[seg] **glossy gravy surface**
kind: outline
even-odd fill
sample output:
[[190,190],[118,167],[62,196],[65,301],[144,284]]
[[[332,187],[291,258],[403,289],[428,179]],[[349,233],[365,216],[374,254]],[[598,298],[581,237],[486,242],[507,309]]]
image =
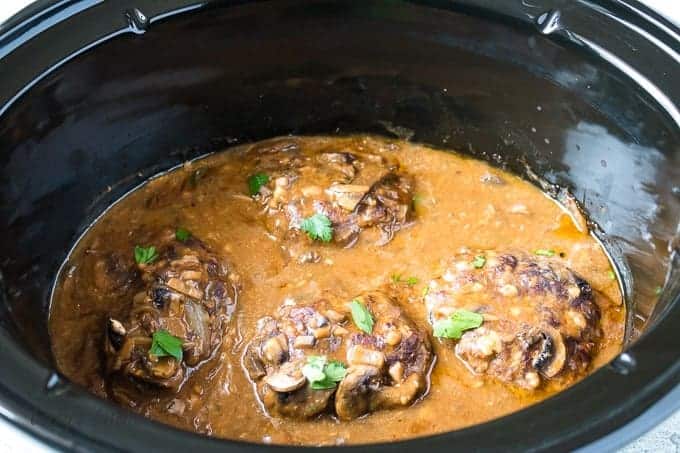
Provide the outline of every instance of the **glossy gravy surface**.
[[[140,240],[140,230],[183,227],[229,261],[242,280],[236,307],[218,351],[192,375],[178,393],[151,390],[145,399],[121,403],[144,415],[181,428],[221,437],[271,443],[319,445],[398,440],[453,430],[499,417],[545,399],[561,388],[549,382],[535,390],[521,390],[469,370],[447,342],[431,338],[435,360],[426,394],[408,408],[384,410],[350,421],[340,421],[327,415],[306,421],[269,417],[262,407],[242,363],[246,345],[255,334],[257,319],[274,313],[285,299],[307,301],[330,289],[341,299],[385,286],[404,295],[402,307],[418,327],[431,334],[423,299],[424,286],[441,273],[442,263],[463,248],[487,250],[555,250],[558,259],[591,284],[601,315],[602,340],[589,370],[605,364],[619,351],[623,337],[625,313],[621,293],[606,254],[594,237],[579,229],[580,219],[527,182],[473,159],[409,143],[362,136],[343,138],[311,137],[292,138],[307,154],[331,148],[384,155],[399,162],[415,179],[415,220],[381,247],[369,236],[361,236],[351,249],[334,244],[312,244],[321,259],[316,263],[300,263],[282,252],[280,242],[269,233],[258,216],[262,208],[248,196],[247,178],[256,171],[244,145],[194,162],[150,181],[111,207],[80,240],[64,267],[53,296],[50,325],[53,352],[60,370],[68,377],[101,397],[116,399],[107,386],[102,366],[102,345],[107,317],[122,316],[130,302],[95,288],[93,269],[99,256],[119,252],[134,266],[133,250]],[[167,409],[177,399],[187,402],[181,415]],[[192,190],[186,191],[186,181],[192,181]]]

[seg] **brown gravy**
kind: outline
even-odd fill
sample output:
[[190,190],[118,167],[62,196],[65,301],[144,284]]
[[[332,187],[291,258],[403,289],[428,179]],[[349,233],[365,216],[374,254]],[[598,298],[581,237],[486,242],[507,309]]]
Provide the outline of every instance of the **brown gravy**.
[[[273,313],[287,299],[307,301],[330,289],[338,297],[350,300],[358,294],[384,287],[403,295],[402,309],[422,331],[432,334],[423,299],[424,287],[441,272],[441,264],[464,248],[482,250],[555,251],[555,258],[592,285],[595,303],[600,308],[602,336],[589,370],[602,366],[620,350],[624,332],[625,309],[619,287],[606,254],[594,237],[583,230],[580,219],[526,181],[476,160],[414,144],[364,136],[344,138],[308,137],[287,138],[309,155],[330,148],[360,153],[370,152],[394,160],[415,179],[414,219],[383,245],[377,245],[375,237],[361,234],[352,247],[307,241],[319,256],[318,263],[300,262],[281,250],[281,241],[266,228],[261,218],[261,206],[248,196],[247,177],[257,172],[249,144],[190,163],[152,180],[115,204],[89,229],[72,252],[55,287],[49,324],[53,351],[58,367],[66,376],[101,397],[113,399],[146,416],[180,428],[226,438],[270,443],[316,445],[389,441],[444,432],[483,422],[521,409],[551,396],[568,384],[548,382],[534,390],[521,389],[482,374],[474,374],[456,355],[449,342],[431,338],[434,360],[426,393],[409,407],[378,411],[348,422],[326,415],[307,420],[271,417],[265,411],[241,362],[247,345],[256,334],[256,320]],[[226,324],[222,343],[216,352],[195,371],[178,393],[145,386],[145,398],[123,401],[111,392],[103,369],[102,350],[106,321],[110,316],[124,316],[130,300],[96,286],[96,266],[101,257],[113,253],[122,255],[125,266],[135,267],[133,248],[143,240],[145,230],[184,228],[229,262],[241,280],[234,313]],[[172,405],[181,400],[182,411],[173,410]],[[256,144],[263,149],[277,141]]]

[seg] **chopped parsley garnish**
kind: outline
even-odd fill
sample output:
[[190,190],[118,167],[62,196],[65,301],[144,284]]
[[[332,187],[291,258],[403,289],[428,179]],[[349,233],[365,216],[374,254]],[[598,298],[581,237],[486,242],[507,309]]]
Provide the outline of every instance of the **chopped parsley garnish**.
[[260,191],[261,187],[265,185],[269,182],[269,176],[264,173],[256,173],[258,174],[251,175],[248,179],[248,184],[249,192],[251,196],[257,195]]
[[303,220],[301,224],[301,229],[306,232],[309,237],[313,240],[319,240],[323,242],[330,242],[333,237],[333,233],[332,224],[329,218],[323,214],[317,213]]
[[402,275],[400,274],[393,274],[391,277],[392,282],[395,284],[404,283],[408,285],[408,286],[412,286],[416,285],[419,281],[418,277],[413,276],[409,277],[404,280],[402,279]]
[[486,257],[482,255],[478,255],[476,256],[475,256],[472,263],[475,268],[479,269],[483,267],[485,267],[484,266],[486,262]]
[[654,291],[656,296],[661,295],[661,294],[663,290],[664,289],[660,286],[657,286]]
[[447,318],[434,322],[433,331],[434,336],[442,338],[460,339],[464,331],[477,328],[481,326],[483,322],[483,317],[481,314],[466,310],[461,309],[457,310]]
[[429,290],[430,290],[429,286],[425,286],[422,291],[422,296],[425,297],[429,294]]
[[330,389],[335,387],[346,375],[346,368],[344,364],[335,360],[328,362],[326,356],[307,356],[307,362],[302,368],[302,373],[308,380],[312,389],[317,390]]
[[554,250],[550,249],[538,249],[534,251],[534,254],[540,256],[550,257],[554,256],[556,252]]
[[138,264],[149,264],[156,260],[158,256],[155,246],[143,247],[139,246],[135,246],[134,250],[134,254],[135,260]]
[[614,281],[617,280],[616,274],[613,270],[609,270],[608,273],[608,275],[609,279]]
[[337,361],[331,361],[325,366],[324,371],[327,377],[335,382],[339,382],[345,377],[346,373],[346,369],[345,365],[341,362]]
[[176,239],[181,242],[184,242],[188,240],[191,235],[191,233],[187,230],[183,228],[177,228],[175,234]]
[[326,364],[326,356],[317,356],[311,355],[307,357],[307,362],[302,368],[302,373],[311,383],[319,381],[325,379],[325,374],[323,370]]
[[351,302],[351,310],[352,318],[354,323],[358,328],[366,333],[371,334],[373,329],[374,321],[372,316],[370,312],[363,303],[356,299]]
[[170,334],[167,330],[159,330],[154,332],[152,338],[152,344],[149,350],[149,353],[157,357],[170,356],[174,357],[177,361],[181,361],[183,357],[183,350],[182,348],[183,340]]

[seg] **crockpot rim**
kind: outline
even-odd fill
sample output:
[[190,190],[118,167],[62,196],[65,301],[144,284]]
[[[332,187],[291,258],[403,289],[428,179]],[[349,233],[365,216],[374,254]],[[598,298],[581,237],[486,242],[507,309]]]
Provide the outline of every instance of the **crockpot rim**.
[[[229,445],[245,450],[266,448],[262,445],[234,440],[209,438],[190,432],[182,431],[124,410],[108,402],[95,398],[83,390],[70,385],[48,368],[42,365],[4,334],[0,332],[1,342],[27,375],[23,377],[33,384],[41,384],[48,396],[46,405],[58,410],[59,404],[86,401],[85,407],[100,413],[123,427],[127,426],[166,440],[167,444],[178,447],[182,444],[222,450]],[[75,449],[86,445],[91,448],[118,449],[123,445],[116,443],[118,433],[110,428],[105,436],[84,434],[71,424],[57,420],[24,395],[20,395],[10,389],[4,376],[0,372],[0,415],[21,428],[54,446]],[[553,447],[555,441],[561,446],[579,446],[613,430],[638,416],[680,383],[680,342],[676,341],[669,347],[676,352],[674,357],[663,361],[669,365],[650,370],[655,378],[648,380],[631,401],[618,407],[616,412],[600,418],[597,424],[581,432],[574,433],[567,427],[556,430],[556,437],[541,443],[530,443],[531,449],[541,450]],[[509,420],[521,418],[527,420],[559,407],[560,403],[602,388],[609,381],[637,373],[638,369],[628,369],[610,365],[601,368],[571,388],[543,402],[497,419],[451,432],[388,443],[370,444],[371,448],[392,451],[420,444],[425,448],[452,445],[462,439],[471,439],[487,431],[506,428]],[[8,41],[19,40],[21,45],[28,40],[23,32],[50,18],[50,8],[68,5],[82,5],[76,14],[99,5],[97,0],[38,0],[5,22],[0,29],[0,47]],[[649,349],[654,350],[654,345],[662,343],[668,348],[667,338],[673,334],[673,327],[680,324],[680,297],[669,303],[669,309],[658,323],[624,351],[635,359],[638,352]],[[680,35],[680,29],[657,13],[635,0],[603,0],[595,4],[612,4],[629,8],[651,27],[659,27],[651,19],[672,31],[676,37]],[[207,6],[212,2],[183,1],[188,6]],[[484,7],[485,0],[461,2],[468,5]],[[127,437],[125,445],[133,445],[141,439]],[[622,383],[623,388],[632,389],[631,384]],[[362,445],[343,448],[366,448]]]

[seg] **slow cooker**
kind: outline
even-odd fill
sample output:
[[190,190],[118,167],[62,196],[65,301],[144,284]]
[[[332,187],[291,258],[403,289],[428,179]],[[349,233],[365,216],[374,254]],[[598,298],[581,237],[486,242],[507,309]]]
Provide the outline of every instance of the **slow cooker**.
[[72,243],[107,205],[151,175],[199,155],[231,145],[286,134],[345,134],[363,132],[393,136],[406,129],[412,141],[457,150],[521,174],[549,191],[567,187],[580,200],[619,269],[630,313],[626,349],[613,361],[573,387],[541,403],[493,421],[440,435],[370,446],[374,451],[426,450],[531,451],[617,448],[680,407],[680,296],[678,224],[680,212],[680,29],[634,0],[527,0],[345,1],[39,0],[0,27],[0,338],[3,360],[0,370],[0,415],[31,435],[59,449],[91,451],[164,451],[171,450],[230,451],[297,450],[301,447],[274,447],[205,437],[164,426],[96,398],[59,375],[52,362],[46,324],[53,280]]

